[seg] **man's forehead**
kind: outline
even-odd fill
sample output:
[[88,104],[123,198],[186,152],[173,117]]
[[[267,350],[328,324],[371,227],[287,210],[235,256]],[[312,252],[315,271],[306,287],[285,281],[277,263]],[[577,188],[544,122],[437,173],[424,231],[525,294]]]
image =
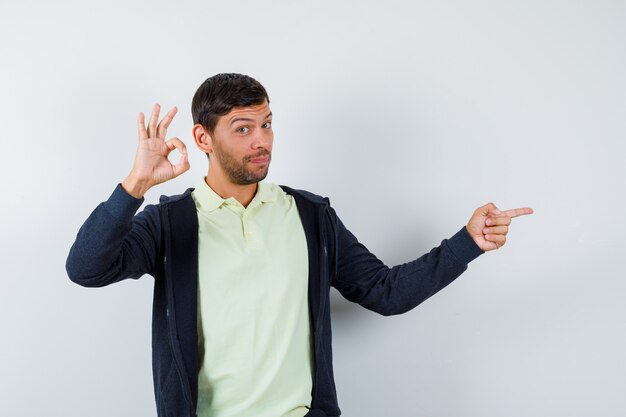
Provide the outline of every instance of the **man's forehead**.
[[266,100],[263,104],[249,106],[239,107],[234,107],[230,112],[223,116],[226,122],[229,123],[235,119],[240,118],[264,118],[271,114],[271,110]]

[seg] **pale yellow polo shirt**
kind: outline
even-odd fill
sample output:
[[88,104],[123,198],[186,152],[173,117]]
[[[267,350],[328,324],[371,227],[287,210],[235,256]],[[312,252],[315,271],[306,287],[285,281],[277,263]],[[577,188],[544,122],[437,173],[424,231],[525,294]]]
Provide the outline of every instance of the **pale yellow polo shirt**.
[[204,181],[191,193],[197,208],[199,224],[199,262],[198,327],[200,362],[198,407],[198,417],[302,417],[308,412],[311,402],[313,364],[308,299],[308,250],[303,228],[294,199],[276,185],[261,182],[253,199],[246,209],[235,198],[222,199]]

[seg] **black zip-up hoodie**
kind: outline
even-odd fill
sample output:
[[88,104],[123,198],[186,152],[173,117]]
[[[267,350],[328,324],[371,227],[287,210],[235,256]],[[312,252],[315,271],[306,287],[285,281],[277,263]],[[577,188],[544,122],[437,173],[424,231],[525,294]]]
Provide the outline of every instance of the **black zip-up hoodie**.
[[[159,205],[149,205],[135,216],[143,201],[128,195],[119,184],[112,195],[92,212],[79,231],[66,262],[66,269],[71,280],[85,287],[100,287],[128,278],[136,279],[147,273],[155,277],[152,328],[153,377],[157,412],[159,417],[195,417],[198,394],[197,291],[198,281],[198,223],[195,204],[191,196],[192,188],[180,195],[161,198]],[[335,417],[340,415],[333,374],[329,298],[330,286],[335,287],[347,299],[384,315],[401,314],[413,308],[450,283],[466,269],[469,262],[484,253],[473,241],[464,227],[452,237],[416,260],[389,269],[346,229],[327,199],[308,192],[281,186],[283,190],[294,197],[305,232],[309,258],[309,299],[314,347],[314,366],[311,410],[306,417]]]

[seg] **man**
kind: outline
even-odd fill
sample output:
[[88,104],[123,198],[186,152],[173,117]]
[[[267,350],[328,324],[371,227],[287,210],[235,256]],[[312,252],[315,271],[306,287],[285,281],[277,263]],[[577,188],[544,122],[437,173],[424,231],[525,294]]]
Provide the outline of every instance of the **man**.
[[[99,205],[81,227],[67,260],[69,278],[80,285],[97,287],[150,273],[155,279],[153,311],[153,375],[158,416],[283,417],[316,417],[339,416],[332,366],[329,291],[333,285],[343,296],[385,316],[408,311],[450,283],[466,269],[469,262],[484,252],[502,247],[512,218],[533,212],[528,208],[500,211],[491,203],[479,208],[460,231],[424,256],[405,264],[388,268],[364,247],[345,227],[326,199],[305,191],[261,182],[268,172],[273,146],[272,117],[267,92],[255,79],[239,74],[218,74],[206,80],[198,89],[192,101],[194,124],[192,131],[197,147],[209,156],[209,171],[199,186],[175,197],[162,197],[159,205],[149,205],[135,216],[146,191],[189,170],[186,145],[178,138],[166,139],[167,130],[177,111],[174,107],[159,121],[160,106],[155,105],[146,128],[144,114],[138,116],[139,143],[133,168],[107,201]],[[166,158],[176,148],[182,153],[179,163],[173,164]]]

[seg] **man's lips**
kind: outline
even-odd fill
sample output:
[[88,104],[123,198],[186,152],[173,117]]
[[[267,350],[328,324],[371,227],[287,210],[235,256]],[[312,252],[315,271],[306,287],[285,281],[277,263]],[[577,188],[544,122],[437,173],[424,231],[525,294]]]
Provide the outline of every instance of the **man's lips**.
[[251,163],[258,164],[265,164],[269,162],[269,156],[265,155],[267,156],[264,156],[253,158],[249,160]]

